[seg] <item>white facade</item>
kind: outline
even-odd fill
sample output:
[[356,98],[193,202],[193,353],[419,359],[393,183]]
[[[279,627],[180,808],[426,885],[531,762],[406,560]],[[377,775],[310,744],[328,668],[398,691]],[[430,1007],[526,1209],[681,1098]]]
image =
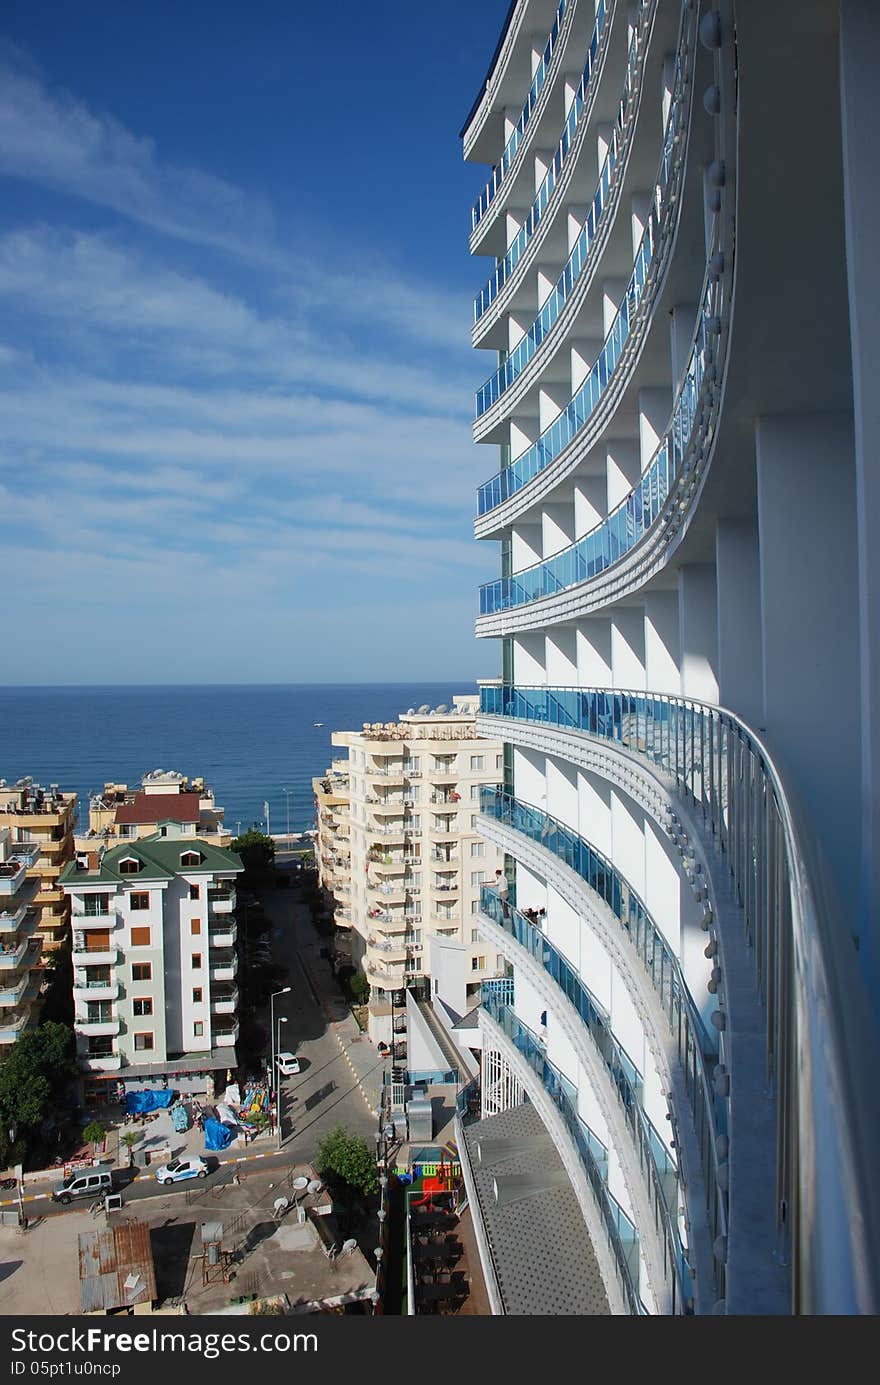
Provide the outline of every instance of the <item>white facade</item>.
[[333,762],[336,775],[318,795],[318,857],[323,881],[336,897],[336,927],[350,928],[352,962],[361,965],[371,985],[368,1032],[375,1043],[388,1045],[403,1062],[407,1023],[404,992],[411,989],[432,1002],[451,1023],[479,1002],[481,983],[504,972],[504,961],[477,931],[480,890],[503,864],[503,854],[480,836],[477,827],[482,787],[498,785],[503,773],[501,741],[478,739],[475,727],[477,697],[455,696],[451,710],[426,708],[401,715],[397,723],[365,725],[361,732],[334,732],[331,742],[348,749],[348,760]]
[[[860,377],[862,288],[876,298],[879,271],[862,248],[869,163],[877,187],[876,153],[864,141],[870,83],[864,45],[880,56],[880,22],[857,2],[834,5],[695,0],[519,0],[463,136],[466,158],[495,166],[472,214],[471,250],[496,261],[475,302],[474,345],[492,355],[492,372],[477,395],[474,435],[496,472],[479,489],[476,537],[500,543],[501,577],[481,590],[477,635],[500,640],[501,680],[482,687],[478,731],[507,743],[504,795],[486,798],[479,831],[507,857],[511,902],[483,895],[485,944],[513,965],[514,985],[486,988],[483,1023],[484,1116],[528,1097],[547,1121],[580,1202],[615,1312],[876,1311],[880,1286],[876,1235],[854,1230],[845,1199],[857,1190],[865,1224],[878,1228],[876,1194],[862,1175],[866,1151],[879,1149],[870,1074],[877,1050],[876,765],[876,560],[862,506],[876,487],[877,453]],[[821,1243],[845,1269],[835,1278],[813,1245]]]
[[238,857],[195,838],[162,840],[156,837],[81,856],[67,868],[62,884],[72,903],[75,1028],[80,1064],[85,1074],[113,1073],[125,1081],[163,1071],[163,1065],[172,1065],[176,1073],[207,1076],[219,1068],[234,1067],[238,1001],[235,905],[235,878],[242,868]]

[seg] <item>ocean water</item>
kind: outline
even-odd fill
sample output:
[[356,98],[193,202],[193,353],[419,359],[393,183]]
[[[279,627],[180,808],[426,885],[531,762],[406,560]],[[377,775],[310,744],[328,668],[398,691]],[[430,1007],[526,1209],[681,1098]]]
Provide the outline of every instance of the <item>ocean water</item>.
[[274,834],[288,829],[298,832],[314,826],[314,801],[311,778],[326,771],[332,758],[345,756],[345,750],[330,747],[333,730],[360,730],[364,721],[391,721],[410,707],[452,705],[452,695],[475,692],[475,684],[400,684],[0,688],[0,776],[10,784],[26,774],[45,787],[52,783],[79,796],[81,821],[87,821],[88,797],[110,781],[136,785],[144,773],[157,768],[204,776],[225,812],[225,823],[235,833],[257,823],[265,829],[264,801],[268,801],[270,829]]

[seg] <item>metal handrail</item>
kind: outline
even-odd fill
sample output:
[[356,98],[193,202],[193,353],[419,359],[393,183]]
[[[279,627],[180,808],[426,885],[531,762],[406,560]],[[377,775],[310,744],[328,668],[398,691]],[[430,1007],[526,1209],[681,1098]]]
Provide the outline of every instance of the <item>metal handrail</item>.
[[697,807],[725,857],[744,919],[746,945],[752,949],[758,993],[765,1006],[767,1078],[776,1085],[778,1118],[775,1196],[777,1228],[783,1240],[791,1239],[794,1311],[809,1313],[880,1312],[880,1195],[875,1174],[880,1151],[880,1113],[871,1078],[880,1064],[880,1044],[854,949],[839,922],[840,911],[831,870],[781,766],[757,734],[730,710],[670,694],[588,688],[549,688],[497,685],[481,688],[481,713],[555,726],[614,743],[659,767]]

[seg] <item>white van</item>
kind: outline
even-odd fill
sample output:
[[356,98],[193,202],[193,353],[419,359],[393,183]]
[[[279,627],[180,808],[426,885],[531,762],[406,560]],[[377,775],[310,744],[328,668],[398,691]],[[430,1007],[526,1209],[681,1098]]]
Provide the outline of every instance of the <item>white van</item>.
[[113,1190],[112,1176],[109,1170],[91,1169],[68,1175],[51,1195],[52,1200],[64,1204],[69,1204],[72,1200],[80,1198],[98,1198]]

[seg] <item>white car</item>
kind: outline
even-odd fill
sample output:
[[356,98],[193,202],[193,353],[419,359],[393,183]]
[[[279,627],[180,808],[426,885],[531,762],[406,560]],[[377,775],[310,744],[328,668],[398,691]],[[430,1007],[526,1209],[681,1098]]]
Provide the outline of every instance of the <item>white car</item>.
[[206,1177],[209,1171],[207,1162],[200,1157],[175,1159],[155,1170],[155,1177],[161,1183],[166,1185],[195,1177],[202,1178]]
[[299,1061],[291,1051],[284,1051],[277,1054],[276,1060],[280,1073],[285,1076],[290,1075],[294,1075],[300,1073],[300,1065]]

